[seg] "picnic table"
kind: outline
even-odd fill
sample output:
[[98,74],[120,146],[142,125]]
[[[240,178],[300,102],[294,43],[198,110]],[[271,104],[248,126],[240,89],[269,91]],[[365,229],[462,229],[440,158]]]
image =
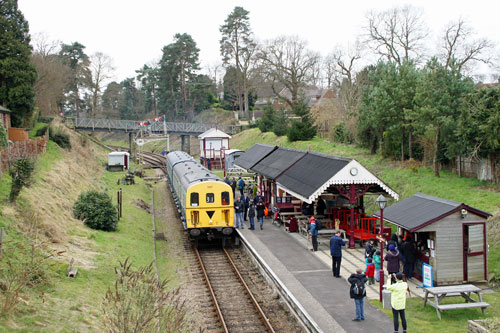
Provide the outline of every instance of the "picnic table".
[[[424,307],[428,303],[435,308],[439,319],[441,319],[441,311],[469,308],[481,308],[483,314],[485,314],[485,309],[490,305],[482,300],[481,289],[471,284],[466,284],[464,285],[425,288]],[[466,303],[446,304],[439,304],[443,299],[452,296],[461,296],[465,299]],[[471,293],[477,294],[479,301],[474,300],[470,297]],[[429,293],[433,296],[434,302],[429,300]]]

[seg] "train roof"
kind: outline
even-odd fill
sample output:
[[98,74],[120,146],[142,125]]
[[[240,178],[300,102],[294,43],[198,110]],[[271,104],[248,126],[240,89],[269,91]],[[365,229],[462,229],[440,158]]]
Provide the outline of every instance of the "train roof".
[[182,176],[187,184],[192,184],[196,182],[209,181],[219,181],[223,182],[220,178],[195,160],[192,156],[182,151],[174,151],[166,155],[168,159],[173,168],[175,168],[177,174]]

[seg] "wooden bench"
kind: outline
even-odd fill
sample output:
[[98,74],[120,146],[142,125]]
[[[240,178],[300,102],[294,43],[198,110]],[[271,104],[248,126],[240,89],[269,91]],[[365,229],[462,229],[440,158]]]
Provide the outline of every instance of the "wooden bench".
[[[445,311],[458,309],[475,308],[481,308],[483,314],[485,314],[485,309],[490,306],[490,305],[482,300],[481,289],[471,284],[465,284],[467,285],[447,286],[441,287],[425,288],[424,307],[425,307],[427,303],[435,308],[438,318],[441,319],[441,315],[440,311]],[[464,298],[467,303],[443,304],[438,304],[446,297],[451,297],[453,296],[460,296]],[[479,301],[474,300],[470,297],[471,293],[477,294]],[[430,293],[433,297],[434,301],[428,300]]]

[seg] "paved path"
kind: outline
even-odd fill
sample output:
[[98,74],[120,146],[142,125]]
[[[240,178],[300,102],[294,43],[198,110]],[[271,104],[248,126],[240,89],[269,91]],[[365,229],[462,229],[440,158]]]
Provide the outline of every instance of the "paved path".
[[[240,230],[244,236],[257,251],[280,279],[303,306],[324,332],[385,332],[392,331],[392,319],[386,316],[365,299],[365,321],[359,322],[351,321],[355,316],[355,310],[354,301],[349,298],[349,285],[345,279],[358,267],[364,268],[363,259],[358,257],[360,252],[362,257],[363,249],[344,251],[341,273],[342,279],[333,278],[331,267],[331,259],[326,239],[320,243],[320,251],[313,253],[307,249],[306,239],[297,233],[289,233],[271,224],[268,218],[264,226],[264,230],[257,229],[253,231],[248,229]],[[369,288],[368,297],[378,297],[377,288]]]

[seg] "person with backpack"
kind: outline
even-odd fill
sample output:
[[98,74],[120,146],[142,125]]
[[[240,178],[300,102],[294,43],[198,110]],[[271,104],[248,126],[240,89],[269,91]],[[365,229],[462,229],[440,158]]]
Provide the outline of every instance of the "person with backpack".
[[311,216],[310,220],[309,218],[310,226],[310,231],[312,242],[312,247],[311,251],[317,251],[318,245],[317,239],[318,233],[317,222],[314,217],[315,216]]
[[348,279],[348,282],[351,284],[350,289],[350,296],[355,302],[356,313],[356,317],[351,320],[358,321],[365,320],[364,313],[364,298],[366,295],[366,284],[367,280],[366,276],[362,272],[364,271],[361,269],[357,269],[355,274],[354,272]]

